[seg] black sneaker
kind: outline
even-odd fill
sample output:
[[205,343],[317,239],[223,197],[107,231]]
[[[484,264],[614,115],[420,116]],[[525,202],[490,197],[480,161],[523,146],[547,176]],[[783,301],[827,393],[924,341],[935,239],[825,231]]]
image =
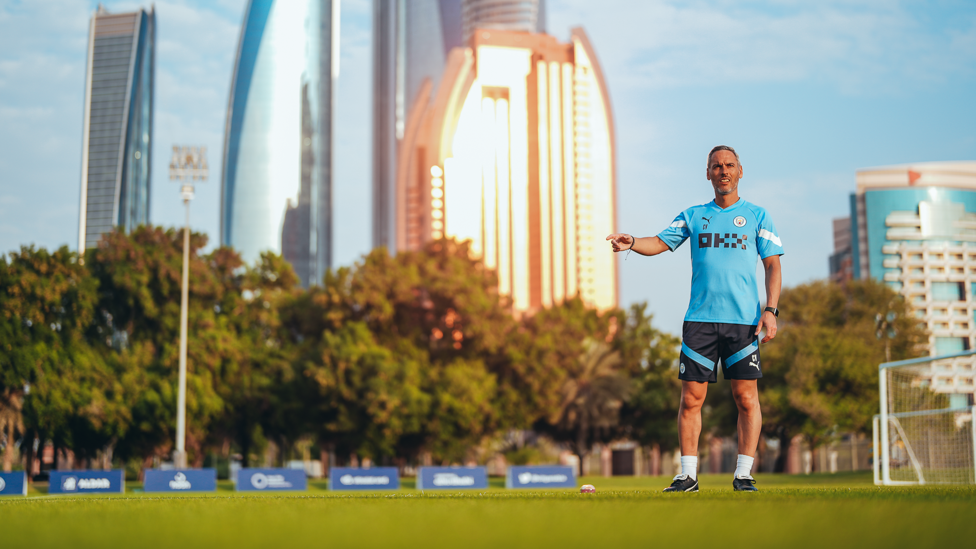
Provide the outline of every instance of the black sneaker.
[[698,480],[692,478],[686,474],[680,474],[675,476],[671,485],[663,490],[663,492],[699,492]]
[[755,486],[756,480],[750,477],[748,478],[733,478],[733,487],[734,491],[739,491],[758,492],[758,490]]

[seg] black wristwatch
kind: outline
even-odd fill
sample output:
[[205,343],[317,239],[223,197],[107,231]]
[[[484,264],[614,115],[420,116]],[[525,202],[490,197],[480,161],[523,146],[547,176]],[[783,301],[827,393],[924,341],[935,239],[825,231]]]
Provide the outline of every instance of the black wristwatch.
[[779,312],[777,308],[773,307],[765,307],[764,312],[771,312],[774,316],[778,318]]

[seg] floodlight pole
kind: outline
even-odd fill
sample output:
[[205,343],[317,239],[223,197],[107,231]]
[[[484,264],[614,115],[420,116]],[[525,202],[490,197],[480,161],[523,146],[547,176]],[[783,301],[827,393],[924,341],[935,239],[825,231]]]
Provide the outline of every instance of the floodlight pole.
[[183,257],[182,272],[178,388],[176,448],[173,454],[174,467],[178,469],[188,468],[187,457],[185,449],[186,401],[188,305],[190,230],[190,202],[194,196],[193,179],[207,180],[206,147],[183,147],[173,146],[173,158],[170,165],[170,178],[181,181],[181,194],[185,207],[185,224],[183,234]]

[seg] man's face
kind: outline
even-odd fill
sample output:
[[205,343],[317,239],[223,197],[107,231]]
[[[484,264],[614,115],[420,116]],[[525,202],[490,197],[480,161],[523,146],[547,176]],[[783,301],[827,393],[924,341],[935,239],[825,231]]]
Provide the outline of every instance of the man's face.
[[724,150],[720,150],[711,155],[707,172],[707,177],[711,182],[713,187],[718,194],[723,195],[731,194],[737,190],[738,183],[743,174],[742,168],[739,164],[735,155],[730,151]]

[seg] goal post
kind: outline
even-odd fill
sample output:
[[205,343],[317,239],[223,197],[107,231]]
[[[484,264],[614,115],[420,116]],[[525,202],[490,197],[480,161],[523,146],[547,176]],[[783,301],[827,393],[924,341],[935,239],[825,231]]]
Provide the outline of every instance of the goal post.
[[976,350],[956,354],[883,363],[879,365],[879,384],[880,412],[873,420],[874,480],[877,485],[976,484],[976,426],[973,397],[976,372]]

